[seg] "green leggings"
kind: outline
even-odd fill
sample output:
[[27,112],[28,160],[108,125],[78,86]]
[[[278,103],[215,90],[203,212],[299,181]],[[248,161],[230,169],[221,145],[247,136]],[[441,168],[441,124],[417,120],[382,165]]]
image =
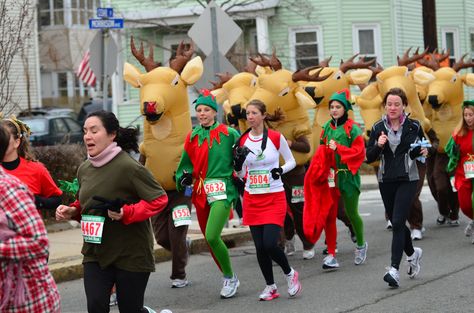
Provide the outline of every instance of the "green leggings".
[[221,237],[222,230],[228,220],[230,212],[230,206],[227,201],[215,201],[210,206],[210,210],[205,232],[205,237],[216,259],[220,266],[224,276],[229,278],[233,277],[233,272],[227,247]]
[[361,247],[365,244],[364,235],[364,227],[363,222],[358,212],[359,197],[359,193],[355,192],[350,196],[344,192],[340,192],[343,199],[346,214],[349,219],[351,223],[356,236],[357,242],[357,246]]

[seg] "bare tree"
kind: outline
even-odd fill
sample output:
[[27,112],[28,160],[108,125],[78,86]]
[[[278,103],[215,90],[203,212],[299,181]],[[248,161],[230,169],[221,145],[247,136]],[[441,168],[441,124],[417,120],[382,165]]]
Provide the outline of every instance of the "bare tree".
[[18,104],[14,102],[13,96],[16,83],[22,77],[12,77],[10,72],[12,64],[15,58],[21,58],[26,55],[26,50],[28,46],[28,41],[32,33],[33,16],[32,12],[33,5],[32,0],[0,0],[0,91],[0,111],[5,111],[6,107],[10,110]]

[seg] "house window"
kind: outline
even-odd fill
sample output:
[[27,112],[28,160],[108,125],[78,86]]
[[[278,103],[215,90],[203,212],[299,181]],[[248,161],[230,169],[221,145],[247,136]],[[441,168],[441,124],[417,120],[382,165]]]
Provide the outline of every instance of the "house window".
[[[474,31],[471,31],[470,36],[470,48],[471,62],[473,62],[474,64]],[[474,67],[471,68],[472,73],[474,73]]]
[[369,61],[375,59],[377,63],[382,64],[381,46],[380,33],[380,26],[377,24],[369,24],[367,25],[353,25],[353,52],[354,54],[358,53],[364,57],[364,61]]
[[89,18],[94,18],[98,0],[71,0],[71,16],[72,22],[71,20],[72,25],[88,25]]
[[458,32],[457,28],[442,28],[441,33],[442,31],[442,48],[445,50],[449,51],[449,58],[450,66],[452,66],[456,61],[456,60],[459,56],[459,39]]
[[295,69],[300,69],[312,66],[318,65],[320,60],[322,56],[322,36],[320,28],[307,28],[305,29],[294,29],[290,31],[291,54],[290,59],[293,62],[292,67]]
[[64,25],[64,0],[44,0],[39,2],[39,20],[40,26],[60,25]]

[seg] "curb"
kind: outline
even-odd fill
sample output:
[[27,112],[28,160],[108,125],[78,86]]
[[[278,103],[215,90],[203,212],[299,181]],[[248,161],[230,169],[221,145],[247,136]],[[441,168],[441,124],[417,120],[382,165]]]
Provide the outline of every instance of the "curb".
[[[58,260],[51,264],[49,264],[49,269],[57,283],[83,278],[82,256],[78,256],[71,259],[66,259]],[[238,231],[221,235],[227,247],[232,248],[240,245],[252,239],[249,229],[242,231]],[[207,243],[203,237],[190,240],[190,246],[189,251],[190,255],[197,254],[209,251]],[[171,253],[162,247],[159,247],[154,250],[155,263],[165,262],[171,260]]]

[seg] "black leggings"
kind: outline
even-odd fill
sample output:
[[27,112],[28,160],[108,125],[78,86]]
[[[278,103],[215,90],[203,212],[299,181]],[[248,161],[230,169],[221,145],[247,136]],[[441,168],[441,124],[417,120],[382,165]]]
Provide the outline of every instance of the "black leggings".
[[89,262],[83,264],[84,270],[84,285],[87,301],[88,313],[106,313],[110,312],[109,302],[110,300],[110,292],[115,282],[117,295],[118,306],[120,313],[143,313],[148,311],[143,308],[145,291],[150,274],[149,272],[132,272],[118,269],[111,266],[102,270],[97,262]]
[[392,230],[391,261],[391,266],[399,270],[400,263],[404,250],[407,256],[411,256],[414,252],[410,231],[406,224],[409,213],[417,191],[417,186],[418,180],[414,181],[396,182],[390,182],[380,183],[379,187],[385,208],[385,212],[392,224]]
[[276,262],[282,269],[285,274],[289,274],[291,271],[287,258],[282,249],[277,245],[280,235],[281,227],[274,224],[264,224],[266,225],[250,226],[251,233],[255,244],[258,262],[267,285],[271,285],[274,284],[274,280],[272,264],[272,260]]

